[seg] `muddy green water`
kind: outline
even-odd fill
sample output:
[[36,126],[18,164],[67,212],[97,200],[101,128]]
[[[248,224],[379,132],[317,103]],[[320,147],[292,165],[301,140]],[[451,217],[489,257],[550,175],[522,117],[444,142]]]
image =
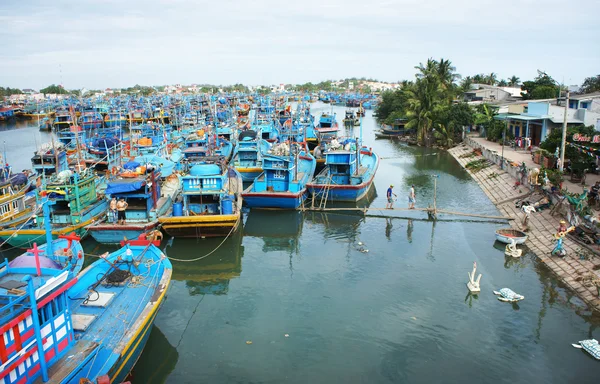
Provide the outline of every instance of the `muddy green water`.
[[[569,344],[589,337],[600,339],[600,318],[592,316],[583,303],[566,290],[530,253],[519,259],[505,258],[502,247],[494,243],[494,231],[503,224],[467,220],[443,215],[438,223],[426,221],[423,212],[395,213],[404,218],[386,219],[353,215],[289,212],[251,211],[244,214],[244,227],[210,256],[196,263],[173,262],[173,281],[145,349],[133,372],[132,383],[310,383],[449,383],[453,382],[494,383],[598,383],[600,363]],[[409,186],[416,185],[417,206],[426,206],[433,198],[433,175],[438,175],[437,206],[448,210],[493,214],[499,213],[476,184],[446,152],[405,146],[388,140],[375,140],[373,114],[369,110],[362,129],[365,140],[382,158],[369,205],[384,208],[386,187],[394,183],[398,206],[406,206]],[[35,128],[4,126],[0,136],[7,142],[27,143],[7,151],[9,161],[22,169],[28,166]],[[176,239],[163,245],[168,256],[191,259],[207,254],[219,244],[221,239],[191,240]],[[469,295],[465,282],[474,260],[483,274],[479,296]],[[499,302],[491,290],[508,287],[527,297],[517,305]],[[85,242],[86,251],[96,253],[105,249],[90,240]],[[346,108],[334,107],[340,125]],[[332,107],[317,103],[313,110],[315,114]]]

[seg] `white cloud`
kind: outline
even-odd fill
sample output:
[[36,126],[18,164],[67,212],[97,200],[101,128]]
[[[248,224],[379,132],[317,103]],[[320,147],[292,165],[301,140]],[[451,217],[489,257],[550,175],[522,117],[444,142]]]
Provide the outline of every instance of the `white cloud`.
[[451,59],[461,74],[497,72],[502,78],[515,74],[523,79],[535,76],[537,68],[542,68],[558,79],[569,78],[576,82],[597,73],[600,62],[597,38],[600,28],[593,18],[600,10],[600,3],[577,1],[569,3],[569,14],[576,26],[564,24],[564,3],[553,0],[543,2],[507,0],[501,4],[488,0],[477,1],[365,0],[306,0],[302,2],[283,2],[272,0],[243,1],[99,0],[80,2],[57,0],[49,3],[39,0],[25,3],[14,1],[0,3],[0,21],[4,26],[0,33],[4,48],[0,54],[0,81],[3,85],[36,88],[58,81],[55,74],[62,70],[63,83],[69,88],[119,87],[137,83],[152,84],[206,82],[225,84],[234,82],[255,83],[303,82],[348,76],[368,76],[390,81],[413,77],[414,66],[430,57]]

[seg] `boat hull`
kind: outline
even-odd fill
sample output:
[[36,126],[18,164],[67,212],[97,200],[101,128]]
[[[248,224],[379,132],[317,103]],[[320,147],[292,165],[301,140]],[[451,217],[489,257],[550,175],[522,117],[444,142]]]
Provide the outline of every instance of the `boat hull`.
[[113,224],[99,224],[88,228],[90,236],[99,243],[106,244],[118,244],[125,239],[137,239],[140,235],[156,228],[158,224],[157,220],[148,223],[130,224],[121,225]]
[[527,239],[527,235],[523,233],[524,236],[517,236],[506,233],[501,233],[497,231],[495,235],[496,235],[496,239],[501,242],[506,244],[510,244],[513,240],[517,245],[523,244],[525,243]]
[[230,234],[239,224],[240,218],[240,213],[228,215],[208,215],[186,216],[171,216],[158,218],[162,225],[162,229],[168,234],[174,237],[189,237],[193,238],[216,237],[224,237]]
[[[13,247],[22,248],[30,248],[35,242],[39,245],[46,243],[45,229],[34,228],[32,229],[9,229],[0,231],[0,239],[6,242]],[[52,238],[55,239],[60,235],[65,235],[74,233],[82,238],[88,233],[86,227],[99,219],[104,215],[109,203],[103,200],[95,205],[90,211],[91,216],[86,220],[76,224],[63,226],[59,228],[52,229]]]
[[247,206],[251,208],[271,208],[292,209],[296,209],[301,206],[306,197],[306,189],[304,189],[298,193],[284,192],[253,192],[243,193],[242,197]]
[[[361,200],[367,193],[372,184],[372,178],[370,181],[355,186],[353,185],[331,186],[329,188],[327,200],[343,202],[355,202]],[[307,185],[310,195],[316,195],[317,200],[324,194],[327,187],[325,185],[313,184],[309,184]]]
[[151,315],[140,328],[135,338],[129,343],[130,348],[126,349],[121,356],[126,356],[116,363],[109,373],[109,377],[111,378],[111,382],[118,383],[124,382],[131,371],[134,367],[142,353],[151,332],[157,314],[164,301],[164,293],[167,291],[168,287],[166,287],[156,304],[155,302],[153,313]]
[[[80,365],[78,371],[72,373],[64,383],[77,384],[84,378],[92,382],[97,382],[99,377],[107,375],[111,382],[118,383],[124,382],[140,357],[149,337],[158,312],[165,300],[172,274],[172,266],[168,262],[159,278],[154,290],[143,296],[142,300],[149,300],[138,315],[129,324],[129,328],[119,343],[111,349],[105,348],[99,348],[95,353],[91,355],[87,363]],[[92,265],[80,274],[79,278],[83,283],[85,274],[95,272]],[[137,251],[145,252],[146,247],[138,246]]]

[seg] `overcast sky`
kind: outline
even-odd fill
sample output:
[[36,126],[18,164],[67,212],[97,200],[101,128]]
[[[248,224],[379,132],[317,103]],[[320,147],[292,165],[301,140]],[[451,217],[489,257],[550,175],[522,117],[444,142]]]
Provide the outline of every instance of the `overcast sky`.
[[500,79],[515,75],[523,80],[535,77],[537,68],[544,70],[560,82],[579,84],[585,77],[600,74],[600,1],[516,0],[491,1],[485,0],[304,0],[300,1],[260,0],[243,1],[233,0],[194,1],[178,0],[0,0],[0,86],[38,89],[53,83],[62,84],[69,89],[85,87],[89,89],[131,86],[137,84],[151,85],[204,83],[219,84],[268,84],[313,82],[350,77],[370,77],[386,81],[413,79],[415,71],[414,66],[430,57],[450,59],[462,76],[495,71]]

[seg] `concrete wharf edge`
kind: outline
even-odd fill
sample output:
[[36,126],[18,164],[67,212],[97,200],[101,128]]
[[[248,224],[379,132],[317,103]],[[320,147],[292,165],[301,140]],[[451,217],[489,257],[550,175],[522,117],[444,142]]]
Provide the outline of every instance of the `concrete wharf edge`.
[[[565,236],[563,244],[568,256],[561,258],[550,254],[555,245],[552,241],[554,235],[559,226],[560,217],[550,215],[550,209],[530,214],[528,238],[526,245],[531,252],[553,272],[562,283],[588,305],[591,310],[600,313],[600,297],[598,297],[598,288],[593,284],[585,284],[583,279],[592,277],[600,281],[600,258],[596,255],[589,260],[580,260],[576,253],[582,246]],[[466,164],[475,160],[487,159],[482,155],[467,157],[474,149],[468,145],[475,145],[479,147],[478,143],[467,140],[466,142],[448,151],[479,185],[483,191],[502,214],[515,217],[524,217],[520,209],[515,207],[515,201],[530,194],[529,188],[524,186],[516,186],[516,179],[507,172],[503,170],[495,163],[486,168],[473,172],[466,168]],[[519,229],[520,219],[511,223],[512,228]]]

